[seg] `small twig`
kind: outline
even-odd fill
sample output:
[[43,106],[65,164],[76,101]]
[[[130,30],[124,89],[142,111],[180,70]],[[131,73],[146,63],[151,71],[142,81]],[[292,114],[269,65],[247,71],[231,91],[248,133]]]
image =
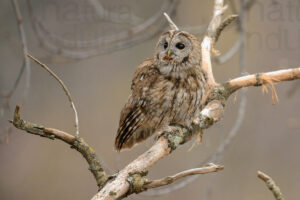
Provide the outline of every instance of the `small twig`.
[[271,177],[260,171],[258,171],[257,174],[258,174],[258,178],[259,178],[265,182],[270,191],[272,191],[273,194],[276,200],[284,200],[283,194],[281,193],[280,189],[272,179]]
[[[224,64],[226,62],[236,54],[240,48],[242,44],[243,37],[242,35],[244,34],[242,29],[245,29],[245,27],[241,27],[242,25],[242,23],[245,23],[245,15],[246,15],[247,11],[249,11],[254,4],[256,0],[250,0],[247,2],[242,2],[241,10],[238,14],[237,16],[239,16],[236,21],[237,21],[238,29],[236,30],[240,31],[239,36],[239,38],[229,51],[225,54],[221,56],[214,58],[214,60],[220,64]],[[230,0],[229,3],[230,4],[231,4],[232,11],[233,13],[237,13],[237,10],[234,2]],[[240,22],[243,21],[244,21],[244,22]]]
[[196,168],[187,170],[176,174],[172,176],[170,176],[160,179],[147,182],[142,188],[143,190],[147,190],[153,188],[155,188],[167,185],[172,183],[178,180],[188,176],[203,174],[214,172],[225,169],[224,168],[224,166],[218,165],[212,164],[214,163],[209,163],[208,165],[200,168]]
[[75,117],[75,124],[76,132],[76,136],[79,136],[79,131],[78,116],[77,111],[74,104],[69,91],[68,90],[68,89],[61,79],[49,68],[44,64],[39,61],[39,60],[32,56],[33,55],[28,54],[27,56],[30,58],[42,67],[52,75],[59,83],[62,87],[65,93],[66,94],[71,105],[72,110],[73,109]]
[[14,114],[14,117],[12,121],[10,121],[17,129],[23,130],[31,134],[37,135],[43,137],[54,140],[54,139],[58,139],[68,144],[73,148],[77,150],[86,160],[89,165],[89,169],[92,173],[100,190],[104,185],[108,178],[108,176],[102,167],[95,152],[83,139],[60,130],[44,127],[44,126],[25,121],[20,118],[20,107],[16,106]]
[[164,12],[164,16],[165,16],[172,30],[174,30],[178,31],[179,29],[177,26],[172,20],[166,12]]
[[214,40],[214,42],[217,42],[223,30],[228,26],[234,21],[238,18],[238,15],[231,15],[229,16],[220,24],[215,33]]
[[183,178],[190,176],[204,174],[214,172],[225,169],[224,168],[224,166],[218,165],[212,164],[214,163],[209,163],[203,167],[199,168],[190,169],[176,174],[172,176],[168,176],[161,179],[155,180],[148,180],[148,179],[144,177],[146,176],[148,172],[135,172],[131,173],[127,179],[127,181],[130,185],[130,188],[126,195],[131,195],[129,194],[135,193],[137,194],[146,191],[146,190],[164,186],[171,184],[176,181]]

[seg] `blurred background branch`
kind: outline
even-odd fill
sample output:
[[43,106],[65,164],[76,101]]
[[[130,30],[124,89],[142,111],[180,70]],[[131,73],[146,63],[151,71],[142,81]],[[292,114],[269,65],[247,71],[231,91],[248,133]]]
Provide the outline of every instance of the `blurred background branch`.
[[[73,25],[80,27],[84,26],[86,22],[96,24],[100,22],[108,22],[113,24],[127,24],[123,30],[117,31],[107,34],[100,34],[91,36],[95,38],[89,38],[90,36],[84,37],[83,29],[80,31],[83,37],[74,39],[63,37],[63,33],[57,34],[47,27],[46,19],[43,20],[35,14],[32,4],[32,0],[27,0],[27,4],[29,9],[30,18],[36,35],[41,45],[53,54],[60,55],[68,58],[77,59],[82,59],[101,54],[114,52],[114,51],[130,47],[151,38],[162,31],[166,24],[167,23],[160,20],[163,12],[167,12],[169,14],[173,14],[177,4],[178,0],[164,0],[159,9],[156,13],[150,13],[153,15],[145,19],[141,19],[133,13],[126,17],[116,13],[112,10],[106,10],[99,0],[91,0],[84,2],[77,2],[83,6],[87,7],[86,3],[90,4],[91,8],[95,10],[88,16],[80,16],[80,14],[74,17],[81,19]],[[120,7],[121,12],[131,11],[124,7],[125,8]],[[114,30],[118,27],[115,25]]]
[[[23,19],[18,1],[19,0],[10,0],[14,13],[16,19],[21,46],[23,54],[23,59],[22,64],[16,79],[15,80],[10,90],[6,93],[0,90],[0,97],[4,103],[0,103],[0,119],[4,117],[6,113],[5,112],[9,113],[10,111],[10,101],[20,83],[22,75],[23,75],[24,71],[26,71],[25,76],[26,74],[25,81],[25,87],[23,90],[22,99],[21,97],[22,104],[24,103],[24,99],[28,94],[30,87],[31,72],[31,68],[29,60],[27,57],[28,52],[28,48],[25,30],[24,29]],[[9,135],[11,131],[11,127],[5,125],[3,129],[2,128],[0,124],[0,143],[2,143],[1,135],[3,134],[4,136],[5,143],[8,143],[9,139]]]

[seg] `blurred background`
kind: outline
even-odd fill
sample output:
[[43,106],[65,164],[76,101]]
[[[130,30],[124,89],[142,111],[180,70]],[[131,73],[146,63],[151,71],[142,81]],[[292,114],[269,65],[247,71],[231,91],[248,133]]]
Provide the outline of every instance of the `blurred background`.
[[[63,0],[16,0],[22,16],[22,22],[29,52],[46,64],[65,82],[71,93],[79,114],[80,135],[92,146],[105,163],[105,167],[112,173],[123,167],[151,146],[154,139],[150,139],[131,150],[118,154],[112,149],[119,119],[120,111],[129,95],[132,76],[139,63],[152,56],[155,44],[160,34],[168,28],[162,13],[166,11],[180,28],[195,34],[201,39],[212,15],[213,1],[209,0],[113,0]],[[150,169],[149,178],[159,178],[202,165],[209,161],[224,165],[226,169],[215,174],[208,174],[176,183],[167,187],[128,197],[128,199],[185,199],[260,200],[273,199],[272,195],[263,182],[256,177],[257,169],[267,173],[276,181],[287,199],[292,200],[299,200],[300,174],[299,166],[300,162],[300,80],[275,85],[280,101],[273,106],[271,91],[267,94],[263,94],[261,88],[250,88],[231,97],[228,102],[223,120],[205,132],[202,143],[189,151],[192,141],[184,145]],[[15,105],[22,105],[21,117],[25,120],[66,131],[75,134],[74,117],[64,92],[58,84],[48,73],[35,63],[25,64],[17,20],[11,0],[1,0],[0,5],[0,132],[0,199],[6,200],[29,199],[59,200],[68,199],[90,199],[97,191],[97,187],[85,161],[81,155],[60,141],[53,141],[28,134],[13,127],[7,121],[12,118]],[[300,63],[300,2],[296,0],[227,0],[229,7],[226,14],[239,14],[241,19],[228,27],[221,36],[216,46],[221,54],[214,59],[213,70],[217,81],[222,82],[241,75],[287,68],[298,67]]]

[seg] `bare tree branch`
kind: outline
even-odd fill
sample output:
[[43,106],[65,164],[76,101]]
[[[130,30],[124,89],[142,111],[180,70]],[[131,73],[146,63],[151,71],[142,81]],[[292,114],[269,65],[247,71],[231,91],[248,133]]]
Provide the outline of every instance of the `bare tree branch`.
[[260,171],[258,171],[257,174],[258,174],[258,178],[259,178],[265,182],[270,191],[272,191],[273,194],[276,200],[284,200],[284,198],[280,190],[280,189],[272,179],[271,177]]
[[202,51],[202,65],[201,65],[204,72],[206,73],[207,77],[207,82],[208,88],[214,87],[216,84],[213,74],[212,70],[211,59],[211,52],[213,49],[214,44],[218,39],[220,35],[224,28],[228,25],[237,17],[236,15],[232,15],[222,22],[222,16],[224,12],[227,8],[224,4],[223,0],[215,0],[213,16],[208,27],[207,34],[204,38],[201,45]]
[[72,110],[73,109],[75,117],[75,124],[76,132],[76,136],[79,136],[79,129],[78,116],[77,111],[72,99],[69,91],[68,90],[68,89],[61,79],[49,68],[44,64],[42,63],[34,57],[32,55],[28,54],[29,59],[30,58],[38,64],[43,68],[50,73],[50,75],[54,77],[59,83],[62,87],[71,105]]
[[271,72],[263,73],[259,73],[251,75],[241,76],[243,77],[236,78],[225,83],[223,85],[230,88],[231,92],[237,91],[239,89],[244,87],[257,86],[268,85],[272,86],[274,83],[278,82],[287,81],[291,81],[296,79],[300,79],[300,67],[298,68],[294,68],[275,71]]
[[208,165],[201,168],[196,168],[187,170],[176,174],[172,176],[170,176],[157,180],[149,181],[144,184],[142,188],[142,191],[167,185],[172,183],[178,180],[188,176],[199,174],[204,174],[214,172],[225,169],[224,168],[224,166],[216,165],[212,163],[209,163]]
[[[247,2],[243,1],[242,3],[241,1],[241,8],[238,14],[239,17],[236,19],[239,19],[234,21],[236,21],[238,26],[237,30],[239,31],[239,37],[235,44],[232,46],[230,50],[223,55],[220,56],[213,59],[218,63],[221,64],[223,64],[229,60],[237,53],[240,48],[242,44],[242,40],[243,40],[241,33],[243,31],[241,26],[244,26],[241,24],[246,22],[245,21],[243,18],[245,18],[244,15],[245,17],[248,11],[249,11],[256,1],[257,0],[250,0]],[[235,6],[235,3],[231,0],[228,1],[233,12],[233,13],[237,13],[238,12]],[[244,21],[244,22],[240,22],[243,21]]]
[[60,130],[49,128],[29,122],[25,121],[20,118],[20,107],[16,106],[13,121],[9,121],[17,128],[23,130],[31,134],[37,135],[43,137],[54,140],[54,139],[58,139],[68,144],[73,148],[77,150],[86,160],[89,165],[89,169],[92,173],[100,190],[104,185],[108,178],[108,176],[102,167],[99,161],[95,152],[83,139]]
[[[134,192],[139,192],[142,187],[140,184],[137,188],[131,183],[140,182],[134,178],[139,178],[153,165],[158,161],[168,155],[178,147],[191,139],[196,128],[189,130],[185,128],[179,127],[174,126],[165,131],[161,135],[152,147],[133,161],[120,171],[114,179],[107,182],[107,184],[92,198],[93,200],[108,199],[117,199],[122,198]],[[209,128],[209,125],[217,115],[215,115],[215,105],[213,104],[209,104],[207,110],[204,109],[203,116],[198,124]],[[136,174],[140,174],[140,176],[132,176]],[[132,180],[129,183],[128,179]],[[209,108],[212,108],[210,112]],[[147,183],[143,182],[145,184]]]

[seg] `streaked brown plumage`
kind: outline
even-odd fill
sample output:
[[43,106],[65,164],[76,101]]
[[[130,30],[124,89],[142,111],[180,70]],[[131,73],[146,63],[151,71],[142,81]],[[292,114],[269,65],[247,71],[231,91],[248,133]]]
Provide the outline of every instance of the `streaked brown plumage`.
[[196,37],[186,32],[171,30],[161,35],[156,47],[154,57],[147,59],[140,64],[135,73],[131,87],[132,92],[121,113],[119,125],[115,142],[115,147],[118,152],[125,148],[130,148],[134,145],[146,139],[154,133],[171,124],[179,124],[189,128],[192,121],[200,111],[202,98],[205,91],[205,77],[201,67],[201,52],[200,43]]

